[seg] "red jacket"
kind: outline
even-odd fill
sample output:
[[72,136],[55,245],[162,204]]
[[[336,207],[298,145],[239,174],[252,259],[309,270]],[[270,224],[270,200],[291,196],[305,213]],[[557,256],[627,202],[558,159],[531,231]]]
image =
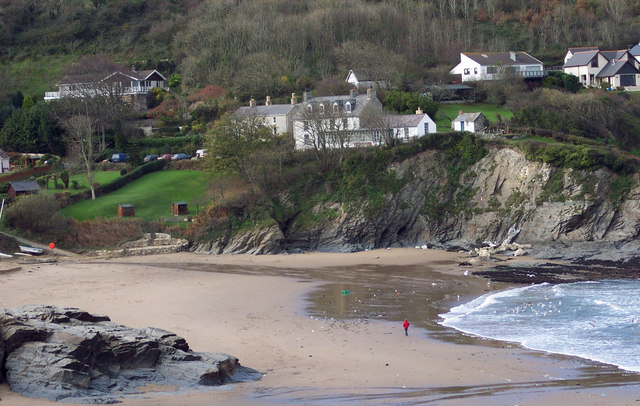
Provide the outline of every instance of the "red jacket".
[[405,320],[403,324],[403,328],[405,329],[409,329],[408,328],[410,324],[408,321],[409,320]]

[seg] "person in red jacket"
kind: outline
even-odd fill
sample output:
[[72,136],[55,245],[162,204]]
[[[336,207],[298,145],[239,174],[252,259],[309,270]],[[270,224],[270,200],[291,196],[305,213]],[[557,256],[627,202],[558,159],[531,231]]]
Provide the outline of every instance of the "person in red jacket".
[[411,324],[407,321],[409,320],[405,320],[403,324],[403,327],[405,331],[405,335],[409,336],[408,335],[408,329],[410,325]]

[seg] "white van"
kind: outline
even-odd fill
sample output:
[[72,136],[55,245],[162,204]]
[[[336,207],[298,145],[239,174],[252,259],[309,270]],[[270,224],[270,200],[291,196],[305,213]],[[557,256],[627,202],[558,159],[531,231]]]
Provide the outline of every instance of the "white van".
[[202,158],[206,156],[207,154],[207,149],[200,149],[196,151],[196,158]]

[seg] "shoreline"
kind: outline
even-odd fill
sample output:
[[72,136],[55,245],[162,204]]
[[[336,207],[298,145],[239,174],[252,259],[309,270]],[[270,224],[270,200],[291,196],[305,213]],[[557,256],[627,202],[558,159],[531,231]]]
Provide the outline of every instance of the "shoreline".
[[[607,366],[575,358],[535,352],[513,344],[485,340],[450,331],[439,332],[413,324],[406,338],[399,323],[364,317],[358,320],[317,317],[302,310],[313,294],[330,288],[333,296],[325,294],[332,306],[344,299],[350,307],[370,297],[357,291],[343,297],[331,283],[351,283],[374,277],[372,270],[402,270],[385,274],[385,278],[408,277],[414,272],[425,272],[435,286],[425,293],[431,296],[433,291],[464,288],[479,295],[486,293],[486,280],[476,277],[464,277],[457,260],[464,255],[433,250],[393,249],[347,254],[310,253],[275,256],[214,256],[188,253],[106,259],[68,260],[55,264],[24,264],[21,270],[0,276],[0,307],[11,307],[34,302],[78,307],[110,316],[112,321],[134,327],[152,326],[166,329],[184,337],[194,351],[223,352],[239,357],[241,364],[265,373],[261,381],[242,383],[204,393],[174,394],[151,393],[123,400],[125,405],[220,404],[224,403],[263,404],[286,402],[322,402],[328,399],[358,404],[435,400],[440,404],[495,404],[495,395],[506,404],[601,404],[603,391],[607,392],[607,401],[619,404],[635,404],[639,378]],[[9,405],[42,405],[55,403],[20,397],[9,392],[5,384],[0,386],[0,398]],[[327,275],[339,275],[339,282],[322,280]],[[405,295],[409,303],[417,298],[409,292]],[[308,274],[318,268],[319,274]]]

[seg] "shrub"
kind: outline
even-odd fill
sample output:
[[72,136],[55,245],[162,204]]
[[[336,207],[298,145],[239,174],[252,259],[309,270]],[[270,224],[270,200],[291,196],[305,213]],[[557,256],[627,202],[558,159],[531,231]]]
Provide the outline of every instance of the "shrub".
[[45,195],[26,195],[18,198],[7,208],[5,216],[5,224],[12,229],[16,229],[29,234],[36,235],[42,238],[57,238],[63,236],[68,233],[70,226],[70,220],[67,219],[59,212],[60,206],[54,197]]

